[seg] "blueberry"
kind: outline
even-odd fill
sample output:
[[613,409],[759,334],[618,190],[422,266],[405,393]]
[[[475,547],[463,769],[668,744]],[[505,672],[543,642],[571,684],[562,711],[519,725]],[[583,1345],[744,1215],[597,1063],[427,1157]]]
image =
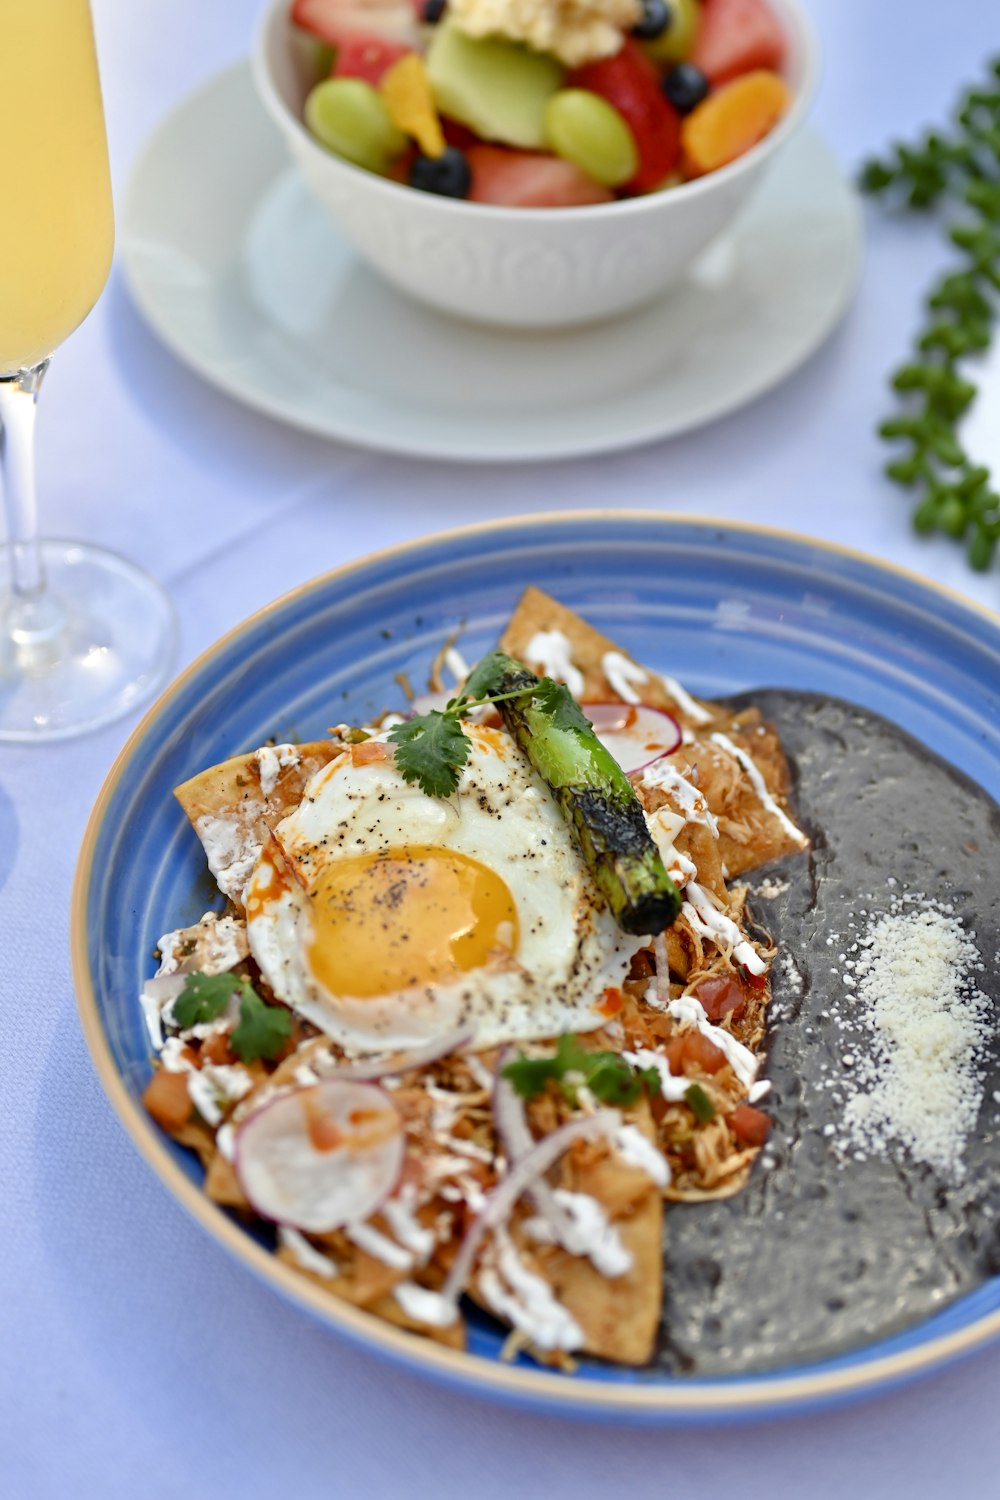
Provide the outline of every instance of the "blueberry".
[[410,169],[408,179],[410,186],[424,191],[457,198],[467,198],[471,185],[471,171],[465,154],[456,147],[446,147],[443,153],[437,158],[419,154],[415,157]]
[[669,103],[682,115],[688,114],[707,97],[710,87],[709,80],[701,70],[692,64],[685,62],[681,62],[672,67],[665,75],[662,82],[662,90]]
[[672,9],[666,0],[641,0],[642,8],[641,18],[632,28],[634,36],[644,40],[651,40],[660,36],[672,26],[674,18]]
[[425,0],[423,8],[423,20],[429,24],[435,24],[440,21],[446,7],[447,0]]

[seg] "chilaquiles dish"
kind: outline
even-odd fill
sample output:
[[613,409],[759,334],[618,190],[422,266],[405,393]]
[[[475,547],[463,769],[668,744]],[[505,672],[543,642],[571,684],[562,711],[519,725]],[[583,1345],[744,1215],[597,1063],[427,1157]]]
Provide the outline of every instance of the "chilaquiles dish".
[[327,1291],[390,1322],[460,1348],[470,1301],[511,1329],[507,1348],[567,1368],[578,1353],[638,1366],[652,1358],[662,1309],[664,1200],[680,1203],[737,1194],[769,1130],[760,1060],[773,949],[748,918],[742,874],[808,844],[788,812],[788,768],[776,735],[754,708],[734,715],[642,665],[556,600],[529,588],[495,652],[471,671],[451,652],[460,702],[444,694],[365,729],[341,726],[323,743],[266,747],[207,769],[176,789],[227,905],[159,942],[159,969],[141,996],[157,1062],[143,1101],[159,1125],[202,1158],[207,1196],[241,1216],[275,1225],[275,1254]]

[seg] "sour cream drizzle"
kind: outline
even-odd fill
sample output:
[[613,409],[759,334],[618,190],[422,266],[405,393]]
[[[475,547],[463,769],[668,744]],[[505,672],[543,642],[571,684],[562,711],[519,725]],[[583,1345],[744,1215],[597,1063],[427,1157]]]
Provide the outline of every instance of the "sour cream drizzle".
[[699,823],[706,827],[716,839],[719,835],[718,824],[698,788],[676,766],[672,765],[665,756],[645,767],[641,775],[640,786],[652,790],[662,790],[678,804],[687,822]]
[[554,629],[538,631],[531,639],[525,649],[525,657],[528,662],[536,666],[540,674],[565,683],[575,697],[579,698],[585,689],[585,678],[572,660],[570,643],[564,632]]
[[293,1257],[302,1268],[326,1279],[334,1279],[338,1274],[338,1267],[332,1259],[315,1248],[301,1232],[289,1225],[279,1225],[278,1230],[278,1242],[291,1253]]
[[711,720],[712,715],[698,704],[687,692],[681,683],[667,674],[660,674],[660,679],[664,687],[682,713],[689,718],[696,724],[703,724]]
[[746,751],[737,745],[722,732],[712,733],[711,740],[729,754],[735,758],[750,780],[763,807],[778,820],[787,834],[802,846],[808,843],[807,836],[794,824],[771,796],[760,770]]
[[621,653],[612,651],[604,654],[602,658],[602,670],[610,686],[617,696],[627,703],[634,705],[641,703],[640,697],[634,690],[634,686],[640,686],[648,681],[648,674]]
[[711,893],[696,882],[690,880],[685,889],[686,899],[683,904],[682,911],[693,930],[715,942],[721,949],[730,951],[737,962],[752,974],[759,975],[765,973],[766,965],[751,944],[743,938],[737,925],[715,905]]
[[[737,1078],[749,1090],[756,1077],[759,1061],[755,1054],[722,1027],[709,1021],[703,1007],[694,995],[684,995],[670,1001],[667,1009],[673,1018],[679,1021],[695,1024],[700,1032],[722,1051]],[[686,1089],[690,1081],[674,1079],[674,1083],[683,1082]],[[658,1058],[659,1054],[651,1053],[650,1058]]]
[[484,1266],[479,1273],[479,1286],[490,1305],[530,1338],[539,1348],[571,1350],[581,1347],[586,1336],[570,1312],[555,1297],[548,1283],[523,1263],[506,1228],[498,1225],[494,1238],[496,1266]]

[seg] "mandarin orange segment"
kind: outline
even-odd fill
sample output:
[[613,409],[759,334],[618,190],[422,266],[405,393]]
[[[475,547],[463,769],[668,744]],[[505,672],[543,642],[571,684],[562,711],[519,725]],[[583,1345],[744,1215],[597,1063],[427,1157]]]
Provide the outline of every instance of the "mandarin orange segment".
[[791,101],[791,91],[783,79],[771,70],[759,69],[741,76],[712,93],[685,118],[682,127],[682,156],[685,173],[688,177],[701,176],[718,169],[742,155],[766,136],[786,111]]
[[446,144],[429,85],[423,58],[414,52],[397,60],[382,76],[379,89],[391,120],[400,130],[415,140],[424,155],[436,158],[442,155]]

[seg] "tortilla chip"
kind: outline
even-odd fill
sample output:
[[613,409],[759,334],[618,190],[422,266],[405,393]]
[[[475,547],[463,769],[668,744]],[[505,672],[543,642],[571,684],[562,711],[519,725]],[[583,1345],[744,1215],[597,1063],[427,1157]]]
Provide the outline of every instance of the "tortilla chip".
[[263,791],[258,751],[238,756],[209,768],[177,787],[174,793],[188,817],[205,850],[209,866],[223,893],[241,913],[245,887],[258,855],[271,829],[301,801],[307,783],[318,770],[345,752],[342,744],[332,742],[313,742],[296,747],[297,759],[282,769],[270,791]]
[[[645,668],[619,646],[569,608],[534,586],[525,590],[501,639],[501,649],[535,669],[540,663],[531,661],[527,649],[534,635],[541,631],[559,630],[569,641],[572,661],[582,673],[585,681],[582,699],[590,702],[616,701],[618,697],[611,685],[602,664],[607,653],[617,653],[646,674],[646,681],[635,688],[644,704],[667,711],[684,723],[691,721],[659,677]],[[707,715],[715,712],[711,705],[698,703]]]

